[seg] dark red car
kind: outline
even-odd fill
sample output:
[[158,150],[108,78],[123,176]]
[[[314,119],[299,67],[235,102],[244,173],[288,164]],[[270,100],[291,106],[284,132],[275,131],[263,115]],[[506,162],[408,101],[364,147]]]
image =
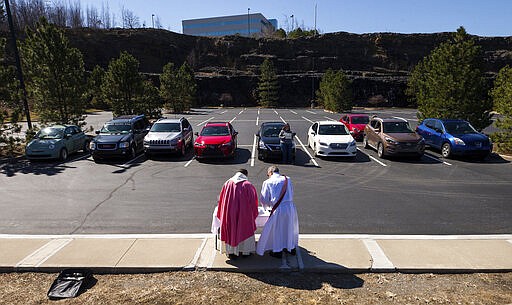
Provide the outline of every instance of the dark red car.
[[232,125],[228,122],[208,122],[202,129],[200,133],[196,133],[196,139],[194,143],[194,150],[196,159],[222,157],[234,157],[237,146],[237,136],[238,132],[235,131]]
[[345,114],[341,116],[340,122],[344,123],[346,125],[354,139],[361,141],[363,137],[363,132],[366,125],[368,124],[369,120],[369,115],[365,114],[359,114],[352,113],[348,114]]

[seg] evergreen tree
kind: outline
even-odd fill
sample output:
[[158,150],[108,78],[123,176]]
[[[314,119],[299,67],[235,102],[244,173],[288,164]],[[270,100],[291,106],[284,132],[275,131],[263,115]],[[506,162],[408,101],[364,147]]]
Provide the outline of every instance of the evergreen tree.
[[340,70],[336,72],[329,68],[323,76],[319,85],[319,90],[316,92],[319,104],[323,106],[325,109],[336,112],[344,112],[352,109],[352,91],[350,82],[345,74]]
[[114,116],[137,114],[141,114],[144,108],[141,104],[140,98],[143,93],[143,81],[141,76],[138,71],[139,67],[139,61],[127,52],[123,51],[118,59],[111,60],[103,78],[101,89],[105,100],[109,103],[113,112]]
[[494,103],[494,107],[497,112],[503,116],[497,120],[496,125],[500,130],[491,136],[498,146],[499,150],[508,153],[512,153],[512,67],[506,66],[500,70],[496,79],[495,78],[494,86],[490,93]]
[[492,108],[492,103],[488,96],[484,77],[481,69],[482,61],[480,48],[475,43],[474,39],[467,34],[464,28],[460,27],[450,40],[443,43],[435,49],[415,67],[409,80],[407,92],[418,104],[418,118],[422,120],[429,117],[446,118],[455,118],[468,120],[472,125],[481,130],[490,124],[490,112]]
[[4,57],[5,39],[0,38],[0,155],[11,155],[19,146],[22,140],[18,137],[14,136],[14,134],[20,131],[20,127],[17,123],[21,118],[22,109],[19,103],[18,89],[17,88],[18,83],[16,79],[15,69],[11,66],[4,65],[5,58]]
[[173,63],[169,63],[164,66],[163,71],[160,77],[160,95],[164,101],[165,107],[169,109],[172,108],[173,112],[180,113],[189,110],[194,104],[197,93],[197,85],[194,77],[194,73],[190,66],[185,61],[179,69],[175,69]]
[[108,109],[109,105],[106,102],[103,97],[102,90],[102,86],[103,78],[105,74],[105,70],[100,66],[96,65],[93,70],[90,74],[87,83],[88,98],[90,102],[89,102],[91,107],[101,109]]
[[279,86],[277,74],[276,70],[271,60],[266,58],[260,67],[260,74],[258,86],[259,104],[263,107],[277,107],[278,103],[279,95]]
[[162,113],[162,108],[163,104],[161,98],[160,98],[158,89],[154,86],[152,82],[147,80],[143,82],[143,94],[141,100],[142,111],[147,117],[152,118],[157,118],[161,117]]
[[27,78],[27,90],[33,102],[34,109],[42,122],[84,124],[85,105],[84,100],[85,95],[84,66],[82,55],[78,49],[70,47],[69,43],[63,32],[54,25],[48,23],[45,18],[41,18],[34,30],[29,30],[25,41],[22,45],[22,56]]

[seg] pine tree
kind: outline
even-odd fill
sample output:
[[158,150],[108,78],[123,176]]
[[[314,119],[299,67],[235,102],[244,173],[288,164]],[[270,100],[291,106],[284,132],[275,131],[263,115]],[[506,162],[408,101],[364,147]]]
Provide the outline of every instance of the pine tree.
[[101,87],[104,99],[109,103],[114,114],[114,116],[138,114],[142,114],[144,108],[141,104],[140,99],[143,93],[143,81],[141,76],[138,71],[139,67],[139,61],[127,52],[123,51],[118,59],[111,60],[103,78],[103,82]]
[[443,43],[435,49],[415,67],[409,80],[407,92],[418,104],[418,118],[422,120],[429,117],[444,118],[455,118],[468,120],[472,125],[481,130],[490,124],[490,113],[492,109],[492,103],[488,97],[486,85],[481,66],[483,62],[480,48],[475,44],[475,40],[468,35],[463,27],[460,27],[450,40]]
[[163,71],[160,77],[160,95],[164,101],[165,108],[172,108],[174,113],[180,113],[189,110],[194,104],[197,94],[197,85],[194,77],[194,73],[190,66],[185,61],[179,69],[175,69],[173,63],[169,63],[164,66]]
[[323,106],[325,109],[336,112],[344,112],[352,109],[352,91],[350,82],[344,72],[340,70],[336,72],[329,68],[323,76],[319,86],[319,90],[316,92],[319,104]]
[[276,70],[271,60],[266,58],[260,67],[260,74],[258,86],[259,104],[263,107],[278,107],[279,92],[279,85]]
[[84,124],[85,115],[85,97],[84,64],[82,55],[78,49],[70,47],[69,43],[63,32],[54,25],[48,23],[45,18],[41,18],[34,30],[29,30],[25,41],[22,45],[22,58],[27,77],[27,90],[33,102],[34,109],[42,122]]
[[496,79],[495,78],[494,86],[490,93],[491,97],[493,98],[495,110],[503,116],[496,121],[496,127],[500,130],[491,136],[498,146],[499,150],[508,153],[512,153],[512,67],[506,66],[500,70]]
[[90,74],[87,81],[87,86],[88,96],[89,102],[91,107],[95,108],[104,109],[108,109],[109,105],[106,102],[103,97],[101,86],[102,86],[103,78],[105,74],[105,70],[100,66],[96,65],[93,70]]
[[141,98],[141,103],[142,111],[147,117],[152,118],[157,118],[161,117],[162,113],[162,105],[163,107],[162,99],[160,98],[158,89],[154,86],[152,82],[147,80],[143,82],[143,94]]

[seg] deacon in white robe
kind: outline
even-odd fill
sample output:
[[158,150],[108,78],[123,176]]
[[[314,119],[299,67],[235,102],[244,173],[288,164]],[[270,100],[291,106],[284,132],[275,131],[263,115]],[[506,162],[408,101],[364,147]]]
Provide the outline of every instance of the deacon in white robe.
[[[259,255],[264,255],[265,251],[272,251],[272,253],[279,253],[284,250],[294,254],[298,245],[299,228],[297,211],[293,199],[293,188],[291,179],[287,177],[287,189],[281,202],[277,208],[269,218],[263,229],[258,242],[256,253]],[[285,182],[285,177],[279,173],[279,169],[275,166],[269,166],[267,173],[268,179],[264,181],[261,190],[260,201],[265,208],[272,208],[279,199],[283,187]]]

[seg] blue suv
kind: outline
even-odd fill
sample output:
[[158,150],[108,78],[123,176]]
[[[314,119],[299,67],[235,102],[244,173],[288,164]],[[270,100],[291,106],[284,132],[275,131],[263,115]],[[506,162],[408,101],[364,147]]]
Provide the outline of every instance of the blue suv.
[[440,150],[443,157],[448,158],[454,155],[475,156],[480,159],[484,159],[492,152],[492,142],[487,136],[479,132],[467,121],[456,119],[442,119],[430,118],[424,120],[416,129],[417,133],[423,136],[427,145]]
[[99,161],[106,158],[120,157],[130,159],[136,156],[140,152],[144,150],[143,140],[149,130],[150,126],[148,119],[143,115],[127,115],[123,116],[117,117],[105,123],[101,130],[96,131],[97,136],[90,142],[90,148],[92,156],[95,162]]

